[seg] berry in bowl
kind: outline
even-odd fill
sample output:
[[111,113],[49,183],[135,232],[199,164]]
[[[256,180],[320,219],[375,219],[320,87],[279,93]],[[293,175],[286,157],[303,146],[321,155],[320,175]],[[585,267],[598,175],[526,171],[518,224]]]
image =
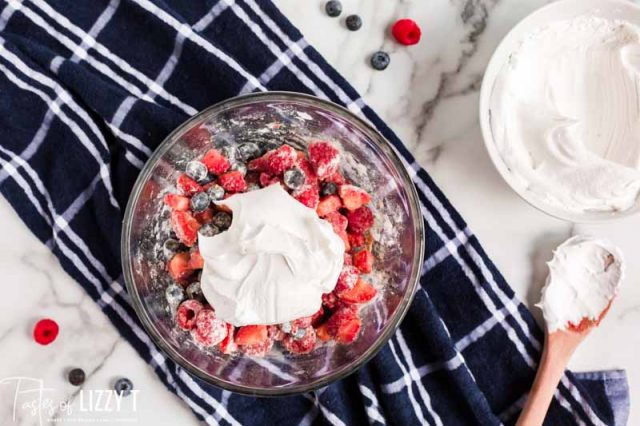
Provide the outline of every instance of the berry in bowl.
[[418,282],[423,257],[424,231],[416,194],[408,174],[388,142],[363,121],[339,106],[305,95],[273,92],[235,98],[199,113],[167,137],[144,168],[134,188],[125,215],[122,243],[124,277],[137,313],[153,340],[175,361],[198,378],[231,391],[257,395],[284,395],[312,390],[348,375],[373,356],[393,333],[408,308]]

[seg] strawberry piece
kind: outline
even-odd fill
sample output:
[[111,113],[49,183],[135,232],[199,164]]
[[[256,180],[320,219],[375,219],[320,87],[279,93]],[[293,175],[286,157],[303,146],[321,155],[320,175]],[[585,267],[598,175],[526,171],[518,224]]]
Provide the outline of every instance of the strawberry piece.
[[316,335],[318,339],[324,342],[330,341],[332,337],[329,332],[327,323],[323,323],[325,324],[322,324],[316,328]]
[[348,253],[344,253],[343,265],[351,265],[353,264],[353,260],[352,256]]
[[51,343],[56,339],[59,332],[59,326],[53,319],[45,318],[38,321],[34,326],[32,335],[35,342],[41,345],[47,345]]
[[211,143],[211,136],[208,130],[204,127],[198,126],[187,131],[182,137],[187,143],[191,147],[199,147]]
[[339,151],[331,143],[324,141],[317,141],[310,144],[308,148],[309,159],[318,177],[322,180],[338,171],[339,161]]
[[275,341],[282,341],[286,335],[286,334],[279,326],[275,325],[270,325],[267,327],[268,335],[269,339],[271,339]]
[[421,29],[414,20],[410,19],[400,19],[393,24],[391,31],[393,36],[397,42],[403,45],[413,45],[417,44],[420,40],[421,36]]
[[234,326],[228,323],[226,325],[227,329],[227,333],[225,338],[220,342],[219,347],[223,354],[231,354],[237,351],[238,347],[235,341],[234,336]]
[[361,273],[366,274],[371,272],[374,259],[373,254],[368,249],[360,250],[353,254],[353,265],[358,268]]
[[338,297],[334,294],[336,293],[330,292],[332,293],[326,293],[322,295],[322,305],[328,309],[331,310],[335,309],[338,303]]
[[196,315],[194,326],[192,333],[196,342],[205,347],[212,347],[223,341],[227,335],[227,323],[217,318],[214,311],[212,309],[204,308]]
[[360,188],[356,186],[352,185],[341,185],[338,190],[339,194],[342,199],[344,207],[350,210],[355,210],[371,201],[371,196],[367,192]]
[[341,171],[337,171],[332,174],[326,177],[325,177],[324,181],[326,182],[330,182],[334,183],[338,185],[342,185],[346,183],[347,182],[346,180],[340,172]]
[[197,182],[187,175],[183,173],[178,177],[177,182],[177,187],[180,192],[184,195],[188,196],[192,196],[196,193],[204,191],[203,190],[202,186],[197,183]]
[[176,312],[176,322],[178,326],[184,330],[191,330],[195,326],[196,318],[199,313],[203,308],[202,304],[196,300],[190,299],[181,303],[178,308]]
[[271,185],[274,184],[279,183],[279,181],[278,177],[277,177],[265,172],[261,172],[259,176],[259,182],[262,187],[266,187]]
[[266,159],[265,155],[262,156],[250,161],[247,165],[248,170],[251,171],[263,172],[267,170],[267,163]]
[[244,326],[238,328],[235,338],[235,342],[239,345],[244,346],[264,343],[264,341],[268,340],[268,333],[266,325],[248,325]]
[[201,212],[197,212],[193,213],[194,218],[202,225],[207,224],[211,222],[215,213],[214,209],[210,207],[205,210]]
[[327,216],[328,214],[336,211],[342,206],[342,202],[340,198],[336,195],[332,195],[323,198],[320,200],[316,209],[318,216],[323,217]]
[[247,184],[242,173],[236,170],[222,174],[219,178],[219,183],[226,191],[231,192],[243,192],[247,190]]
[[317,185],[305,185],[301,190],[293,192],[294,198],[304,205],[310,208],[315,209],[317,208],[319,200],[319,191]]
[[348,252],[351,250],[351,246],[349,241],[347,232],[346,231],[342,231],[338,233],[338,234],[343,241],[345,249],[344,247],[344,251],[346,252]]
[[372,227],[374,222],[373,212],[366,206],[363,206],[347,213],[348,227],[349,232],[362,233],[366,231]]
[[180,283],[184,283],[186,279],[190,277],[194,271],[189,265],[190,257],[189,253],[185,252],[179,252],[174,255],[169,261],[167,265],[167,269],[171,277],[176,281]]
[[190,248],[194,245],[197,238],[197,233],[201,225],[189,212],[177,211],[173,211],[171,214],[171,222],[172,228],[180,240],[182,242]]
[[346,217],[336,211],[328,214],[324,218],[324,220],[328,221],[332,226],[335,233],[339,234],[346,231],[348,225],[348,221]]
[[355,232],[350,232],[352,233],[348,233],[348,237],[350,245],[355,248],[361,247],[365,246],[366,242],[366,241],[365,237],[363,233]]
[[334,291],[337,296],[341,298],[343,293],[353,288],[358,280],[359,276],[359,272],[357,268],[351,265],[344,265],[337,281]]
[[189,210],[190,201],[188,197],[176,194],[168,194],[164,196],[164,202],[171,210],[178,211],[185,211]]
[[268,339],[263,342],[260,342],[248,345],[242,347],[243,352],[247,355],[250,356],[262,357],[266,355],[270,351],[273,346],[273,340]]
[[345,291],[340,294],[340,299],[345,302],[355,304],[359,304],[367,302],[373,299],[377,295],[377,290],[370,284],[361,279],[358,279],[357,283],[352,289]]
[[330,335],[334,337],[337,342],[344,344],[354,342],[358,335],[361,327],[361,321],[357,314],[357,310],[348,305],[345,305],[336,310],[327,322],[327,329]]
[[188,263],[189,268],[194,269],[202,269],[204,266],[204,259],[198,250],[191,252],[190,257]]
[[305,333],[303,337],[299,339],[294,338],[292,335],[288,335],[284,338],[283,343],[284,348],[291,353],[302,354],[311,352],[314,348],[317,340],[316,333],[313,327],[309,326],[310,327],[305,328]]
[[266,163],[266,170],[272,174],[277,175],[281,175],[287,170],[294,166],[297,160],[297,153],[290,145],[283,145],[276,149],[268,152],[264,156]]
[[207,168],[209,172],[215,175],[220,175],[224,173],[229,169],[231,165],[228,159],[221,153],[217,149],[212,149],[207,151],[201,161]]

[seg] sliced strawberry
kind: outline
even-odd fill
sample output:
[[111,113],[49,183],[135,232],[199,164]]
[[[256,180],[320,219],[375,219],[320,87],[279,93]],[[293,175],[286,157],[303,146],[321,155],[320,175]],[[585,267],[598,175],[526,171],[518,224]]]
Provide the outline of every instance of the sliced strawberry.
[[370,284],[361,279],[358,279],[357,283],[352,289],[345,291],[340,294],[340,299],[345,302],[354,304],[358,304],[365,303],[371,300],[376,296],[377,292],[375,288]]
[[328,325],[329,324],[326,323],[322,324],[316,328],[316,335],[318,339],[324,342],[326,342],[332,339],[332,337],[328,330]]
[[239,192],[243,192],[247,190],[247,184],[244,179],[244,175],[239,171],[233,171],[222,174],[219,178],[219,183],[226,191],[235,193]]
[[338,149],[334,147],[331,143],[324,141],[317,141],[310,144],[308,148],[309,159],[318,177],[323,180],[327,177],[332,175],[338,171],[339,162],[340,158]]
[[192,333],[196,342],[205,347],[212,347],[223,341],[227,335],[227,323],[215,317],[214,310],[206,308],[200,311],[196,316],[194,328]]
[[298,339],[291,335],[286,335],[283,341],[283,345],[288,352],[298,354],[302,354],[311,352],[314,348],[317,340],[316,333],[313,327],[309,326],[310,327],[305,328],[305,333],[303,337]]
[[194,180],[185,174],[181,174],[177,180],[177,187],[180,192],[184,195],[188,196],[192,196],[196,193],[204,191],[201,185],[200,185]]
[[211,222],[215,213],[214,209],[210,207],[205,210],[201,212],[197,212],[193,213],[194,218],[202,225],[207,224]]
[[372,253],[367,249],[363,249],[358,251],[353,254],[353,265],[360,270],[361,273],[366,274],[372,272],[372,266],[374,261],[374,257]]
[[197,250],[190,253],[190,257],[188,262],[188,266],[192,269],[202,269],[204,266],[204,259],[198,250]]
[[203,127],[199,126],[188,130],[182,137],[186,141],[189,146],[194,148],[203,146],[211,142],[211,135],[207,129]]
[[168,272],[172,278],[176,281],[180,283],[184,283],[186,279],[192,275],[194,271],[189,265],[190,255],[186,252],[179,252],[172,257],[167,264],[167,268]]
[[276,149],[268,152],[264,156],[266,163],[266,170],[275,175],[280,175],[295,165],[297,160],[297,153],[290,145],[283,145]]
[[335,338],[337,342],[344,344],[354,342],[358,335],[361,327],[361,321],[357,314],[357,310],[347,305],[345,305],[336,310],[327,322],[327,327],[329,334]]
[[189,210],[190,200],[188,197],[176,194],[168,194],[164,196],[164,202],[171,210],[178,211],[185,211]]
[[338,297],[342,298],[342,293],[347,291],[353,288],[358,280],[359,276],[359,270],[355,267],[351,265],[344,265],[340,274],[337,281],[334,291]]
[[365,246],[366,242],[365,237],[363,233],[355,232],[348,232],[348,237],[350,245],[354,248],[361,247]]
[[191,330],[195,326],[196,318],[199,313],[203,308],[203,305],[199,302],[193,299],[189,299],[181,303],[177,309],[176,314],[176,322],[178,326],[184,330]]
[[293,192],[294,198],[304,205],[310,208],[315,209],[317,208],[319,200],[319,191],[317,185],[305,185],[302,190]]
[[336,195],[332,195],[323,198],[320,200],[316,209],[318,216],[323,217],[327,216],[328,214],[336,211],[342,206],[342,202],[340,198]]
[[221,153],[215,149],[208,150],[200,161],[205,164],[209,172],[215,175],[219,175],[224,173],[229,169],[231,165],[229,160]]
[[339,234],[346,231],[348,224],[347,218],[338,212],[336,211],[325,215],[324,220],[328,221],[332,226],[335,233]]
[[189,212],[173,211],[171,214],[171,222],[172,228],[180,240],[182,242],[190,248],[194,245],[197,238],[197,233],[201,225]]
[[344,207],[350,210],[355,210],[371,201],[371,196],[367,192],[360,188],[356,186],[352,185],[341,185],[338,190],[339,194],[342,199]]
[[366,231],[371,228],[374,222],[374,217],[372,212],[367,206],[363,206],[347,213],[348,224],[348,228],[349,232],[362,233]]
[[248,325],[246,326],[239,327],[236,333],[235,340],[236,343],[241,346],[246,345],[260,344],[268,339],[268,333],[266,325]]
[[220,342],[219,347],[222,353],[227,354],[231,354],[237,351],[238,347],[235,341],[234,336],[234,326],[228,323],[226,324],[227,330],[227,334],[225,338]]

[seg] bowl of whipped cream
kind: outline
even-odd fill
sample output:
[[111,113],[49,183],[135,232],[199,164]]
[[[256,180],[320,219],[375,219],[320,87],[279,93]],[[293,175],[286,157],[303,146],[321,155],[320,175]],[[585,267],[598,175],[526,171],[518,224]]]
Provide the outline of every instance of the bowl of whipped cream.
[[640,7],[624,0],[563,0],[548,5],[531,14],[514,27],[502,41],[493,55],[485,73],[480,96],[480,119],[484,140],[491,158],[500,174],[519,195],[535,207],[553,216],[575,222],[598,222],[627,216],[640,211]]

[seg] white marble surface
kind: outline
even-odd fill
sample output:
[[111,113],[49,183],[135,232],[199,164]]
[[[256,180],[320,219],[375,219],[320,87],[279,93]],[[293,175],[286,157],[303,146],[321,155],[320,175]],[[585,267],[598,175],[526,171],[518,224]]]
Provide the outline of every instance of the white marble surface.
[[[640,217],[602,226],[578,226],[548,217],[529,206],[510,190],[493,168],[483,146],[478,120],[478,91],[484,67],[501,37],[520,19],[546,2],[541,0],[464,1],[460,0],[393,0],[377,1],[343,0],[344,14],[359,13],[365,22],[358,33],[347,32],[341,19],[327,18],[323,12],[324,0],[308,0],[302,8],[299,0],[275,0],[284,12],[319,50],[362,94],[400,136],[461,212],[518,295],[531,307],[536,301],[546,273],[544,262],[550,258],[553,247],[576,232],[587,232],[610,238],[626,252],[629,268],[625,286],[607,318],[579,350],[571,365],[576,370],[623,368],[628,371],[632,392],[640,390],[640,265],[635,257],[640,249]],[[117,334],[106,318],[73,280],[65,274],[49,251],[33,237],[4,200],[0,200],[0,223],[4,224],[0,238],[0,264],[5,290],[0,300],[0,378],[23,376],[43,379],[54,400],[73,397],[74,412],[80,417],[81,403],[77,389],[66,383],[65,370],[78,365],[90,374],[84,390],[108,389],[118,376],[130,377],[139,391],[135,408],[131,398],[125,401],[120,412],[91,413],[111,424],[125,417],[143,424],[198,424],[183,403],[167,391],[151,370]],[[388,25],[399,17],[411,17],[420,23],[424,31],[422,44],[408,48],[393,44],[388,35]],[[57,343],[49,347],[36,347],[29,336],[33,319],[50,315],[62,324],[63,331]],[[14,382],[0,386],[0,424],[13,425],[12,399],[15,386]],[[379,49],[390,51],[392,60],[390,67],[384,72],[373,71],[368,65],[368,55]],[[16,413],[16,424],[38,424],[38,418],[19,408]],[[640,424],[640,405],[633,403],[630,424]]]

